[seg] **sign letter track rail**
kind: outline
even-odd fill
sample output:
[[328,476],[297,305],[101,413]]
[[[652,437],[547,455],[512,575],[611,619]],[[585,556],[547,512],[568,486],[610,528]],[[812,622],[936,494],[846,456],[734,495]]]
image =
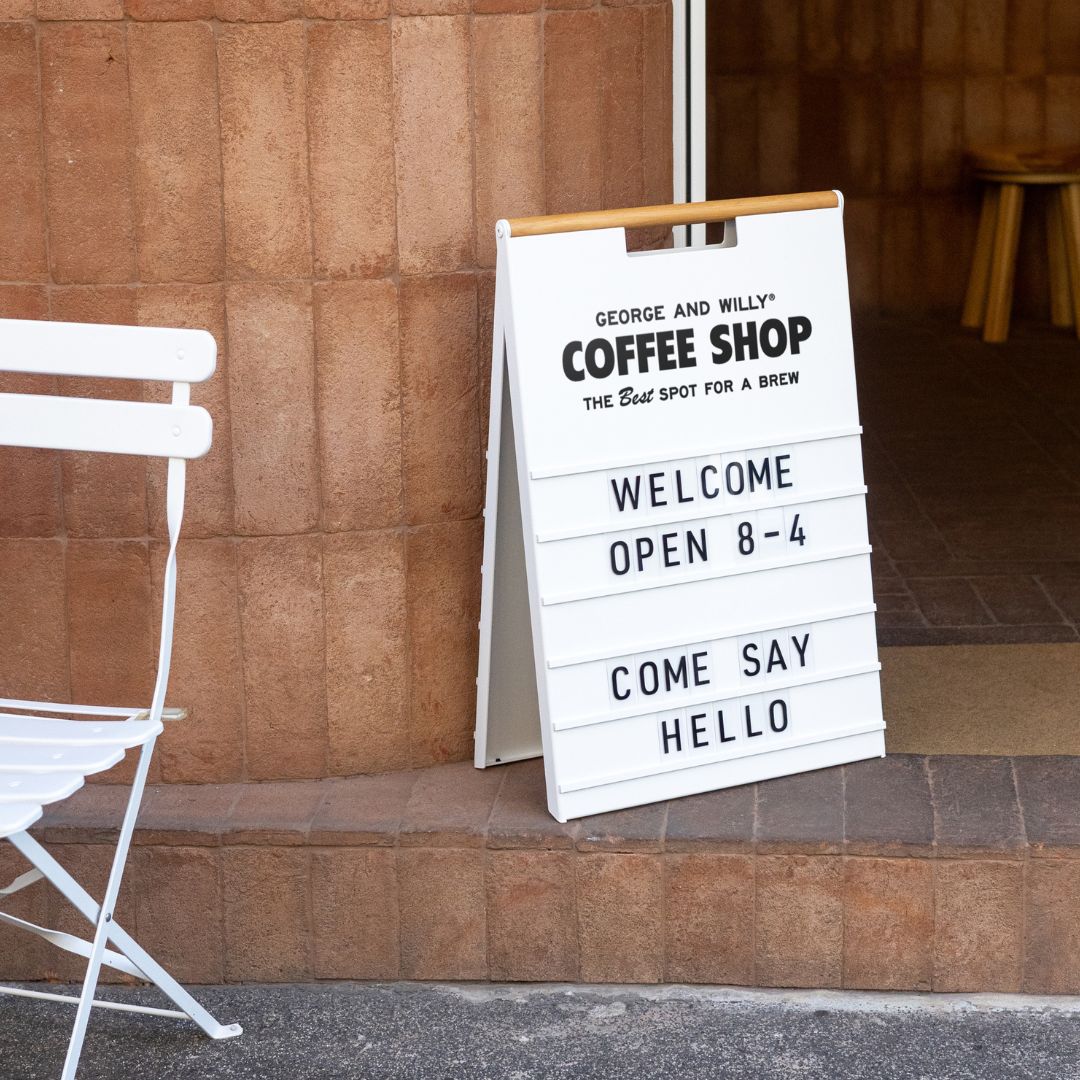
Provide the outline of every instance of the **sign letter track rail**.
[[[480,768],[543,755],[549,811],[559,821],[883,755],[884,731],[840,193],[826,192],[499,221],[474,763]],[[723,221],[723,242],[706,247],[673,249],[660,245],[663,228]],[[628,228],[647,228],[656,246],[627,250]]]

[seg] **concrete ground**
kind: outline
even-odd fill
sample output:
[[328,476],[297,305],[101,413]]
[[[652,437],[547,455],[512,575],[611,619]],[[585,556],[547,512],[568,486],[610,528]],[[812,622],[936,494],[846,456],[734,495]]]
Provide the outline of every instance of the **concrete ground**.
[[[320,984],[316,985],[203,989],[198,996],[224,1022],[241,1021],[246,1033],[238,1039],[215,1043],[177,1021],[100,1011],[94,1014],[79,1080],[126,1080],[140,1076],[163,1080],[379,1080],[397,1078],[629,1080],[633,1078],[767,1080],[872,1078],[876,1080],[1069,1080],[1080,1077],[1080,999],[830,992],[737,991],[723,989],[425,985]],[[59,1076],[71,1008],[3,996],[0,1000],[0,1076],[5,1080],[42,1080]],[[148,991],[105,989],[108,998],[159,1003]]]

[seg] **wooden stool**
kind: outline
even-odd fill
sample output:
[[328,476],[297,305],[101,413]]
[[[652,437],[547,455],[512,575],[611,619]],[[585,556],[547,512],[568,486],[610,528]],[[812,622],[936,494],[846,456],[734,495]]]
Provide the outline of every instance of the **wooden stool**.
[[1054,326],[1074,326],[1080,337],[1080,148],[1030,150],[1007,146],[972,150],[968,158],[975,177],[985,183],[981,215],[961,325],[971,328],[983,327],[983,341],[994,343],[1004,342],[1008,335],[1024,185],[1051,185],[1047,222],[1051,319]]

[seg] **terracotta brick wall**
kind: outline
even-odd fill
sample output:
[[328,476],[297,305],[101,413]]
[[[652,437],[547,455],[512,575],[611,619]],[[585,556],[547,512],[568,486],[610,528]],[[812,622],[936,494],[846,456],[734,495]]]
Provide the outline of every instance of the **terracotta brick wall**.
[[[670,199],[670,10],[665,3],[511,0],[299,0],[0,0],[0,316],[206,326],[220,343],[219,372],[196,396],[215,415],[215,449],[191,469],[171,701],[193,709],[163,740],[158,779],[179,782],[342,775],[464,758],[471,755],[485,419],[496,216]],[[0,683],[6,694],[139,704],[149,700],[164,542],[163,470],[138,461],[6,451],[0,457]],[[129,394],[156,392],[128,385],[95,389]]]
[[[1080,141],[1080,4],[1075,0],[727,0],[710,8],[709,55],[710,197],[837,187],[847,195],[846,221],[853,300],[859,307],[902,312],[937,310],[959,314],[972,249],[979,196],[961,168],[965,145],[992,142],[1074,144]],[[1042,192],[1033,194],[1026,209],[1016,290],[1018,310],[1046,319],[1048,307]]]

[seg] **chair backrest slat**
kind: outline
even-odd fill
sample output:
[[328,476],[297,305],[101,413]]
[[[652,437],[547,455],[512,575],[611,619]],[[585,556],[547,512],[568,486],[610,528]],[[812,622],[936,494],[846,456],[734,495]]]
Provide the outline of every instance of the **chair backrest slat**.
[[6,393],[0,395],[0,445],[68,450],[75,450],[190,459],[204,456],[211,447],[212,421],[208,411],[197,406]]
[[187,382],[202,382],[211,376],[216,366],[216,344],[212,335],[203,330],[144,327],[0,319],[0,371],[61,375]]

